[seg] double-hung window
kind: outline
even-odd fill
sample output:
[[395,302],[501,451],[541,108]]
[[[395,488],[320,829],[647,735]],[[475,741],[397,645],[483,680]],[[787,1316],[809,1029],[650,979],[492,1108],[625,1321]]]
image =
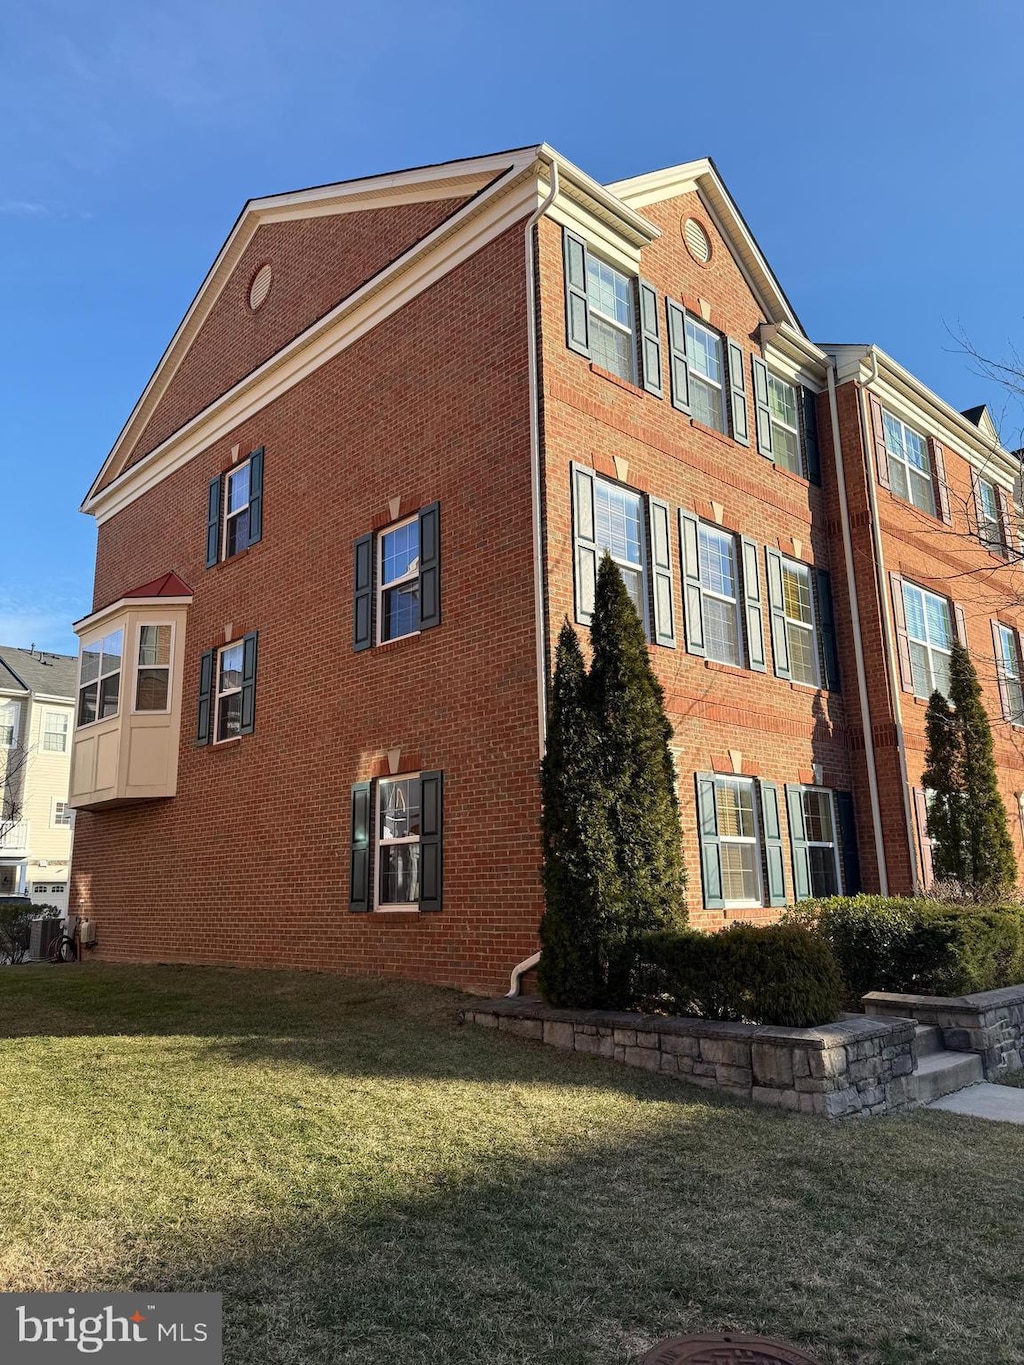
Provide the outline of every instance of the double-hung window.
[[443,773],[437,771],[400,775],[355,783],[352,788],[349,909],[356,912],[409,910],[438,911],[442,908]]
[[795,386],[769,371],[767,376],[769,408],[772,438],[772,452],[775,463],[800,476],[806,474],[801,449],[798,398]]
[[790,677],[795,681],[816,687],[820,684],[819,652],[815,627],[814,600],[810,567],[794,561],[782,559],[782,594],[789,659]]
[[418,634],[441,624],[440,569],[440,511],[438,502],[422,508],[416,515],[359,538],[354,545],[353,647],[357,651]]
[[824,898],[840,894],[839,856],[832,793],[826,790],[805,788],[801,794],[811,896]]
[[591,359],[597,364],[631,383],[636,381],[636,348],[634,324],[634,288],[633,281],[588,252],[587,259],[587,294]]
[[978,535],[980,542],[997,553],[1005,553],[1005,548],[999,497],[996,486],[989,480],[976,476],[975,485],[975,501],[978,529]]
[[[69,727],[69,715],[62,712],[44,711],[41,748],[44,752],[61,753],[66,753]],[[4,742],[2,732],[0,732],[0,743]]]
[[1024,692],[1022,688],[1022,665],[1019,634],[1016,630],[1000,622],[994,622],[997,674],[1004,719],[1018,726],[1024,725]]
[[416,633],[419,629],[419,518],[413,518],[381,534],[379,538],[378,593],[378,642],[382,643]]
[[646,601],[644,567],[643,509],[641,495],[597,477],[594,481],[594,507],[598,555],[607,550],[619,569],[629,595],[642,622],[646,623]]
[[82,726],[117,715],[119,707],[120,680],[123,646],[123,631],[118,629],[99,640],[83,646],[78,694],[77,725]]
[[701,603],[706,658],[741,668],[744,663],[743,634],[740,615],[740,591],[736,540],[733,535],[701,522],[698,528]]
[[884,411],[884,436],[891,490],[901,498],[934,516],[936,509],[933,476],[926,438],[888,411]]
[[172,628],[170,624],[149,624],[140,626],[136,679],[135,711],[140,712],[166,712],[169,705]]
[[2,701],[0,705],[0,748],[15,746],[17,739],[20,708],[18,703],[14,701]]
[[254,732],[258,649],[258,632],[251,632],[242,638],[203,653],[200,660],[199,697],[196,742],[199,746],[228,741]]
[[212,479],[209,484],[206,537],[206,566],[211,567],[221,561],[228,560],[262,539],[264,451],[262,447],[251,452],[246,460]]
[[219,650],[217,658],[216,715],[215,733],[217,742],[235,738],[240,734],[241,719],[243,651],[243,643],[239,641]]
[[689,391],[691,415],[695,419],[721,432],[726,431],[724,373],[721,337],[700,324],[687,313],[685,324],[686,348],[689,370]]
[[912,671],[913,689],[916,696],[926,699],[935,691],[948,695],[950,676],[950,658],[954,636],[950,605],[946,599],[904,580],[902,586],[903,602]]
[[762,905],[761,858],[753,780],[749,779],[717,776],[714,780],[714,795],[721,860],[723,896],[726,908]]

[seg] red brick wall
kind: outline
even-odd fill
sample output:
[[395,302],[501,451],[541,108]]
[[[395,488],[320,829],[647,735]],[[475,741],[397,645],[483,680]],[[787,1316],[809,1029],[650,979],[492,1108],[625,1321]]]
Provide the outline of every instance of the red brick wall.
[[[100,528],[95,596],[99,604],[173,567],[195,590],[187,628],[183,727],[176,798],[78,815],[72,902],[96,917],[103,958],[316,968],[402,975],[490,992],[507,987],[509,969],[535,950],[540,907],[526,324],[522,228],[515,228]],[[386,770],[383,754],[401,746],[403,770],[442,769],[445,775],[444,908],[441,913],[348,913],[350,785]],[[437,498],[441,506],[442,625],[412,638],[357,654],[352,651],[352,549],[355,538],[388,520],[388,500],[397,495],[405,514]],[[225,745],[194,748],[199,655],[223,641],[228,622],[233,636],[260,631],[255,734]],[[265,447],[263,541],[212,570],[204,567],[206,489],[235,444]]]
[[[465,202],[461,197],[431,202],[263,225],[257,230],[133,448],[128,464],[134,464],[208,405],[427,234]],[[266,303],[254,313],[248,306],[248,292],[255,273],[267,261],[273,267],[272,291]]]
[[[760,352],[755,333],[764,316],[695,194],[646,207],[643,214],[662,228],[662,236],[642,252],[641,274],[659,290],[664,398],[659,398],[610,378],[565,346],[561,229],[548,219],[540,223],[543,278],[545,479],[550,648],[565,615],[573,618],[570,462],[574,460],[614,479],[613,456],[628,459],[627,485],[671,504],[677,648],[651,647],[651,657],[664,688],[677,752],[684,852],[689,878],[689,920],[699,928],[715,928],[732,918],[774,919],[777,912],[704,910],[695,806],[694,773],[731,770],[727,749],[743,753],[743,772],[782,784],[812,780],[811,763],[821,763],[825,785],[841,791],[851,787],[846,731],[853,676],[844,674],[845,692],[832,694],[777,679],[772,671],[763,547],[771,546],[794,558],[793,537],[802,543],[799,558],[832,571],[837,586],[840,564],[831,564],[824,491],[774,465],[755,450],[753,403],[749,402],[750,447],[745,447],[675,411],[670,402],[663,294],[667,292],[700,318],[699,297],[712,303],[708,326],[730,336],[744,347],[749,391],[749,355]],[[762,674],[709,662],[686,653],[680,585],[678,510],[681,506],[711,521],[711,500],[723,504],[723,526],[753,538],[759,545],[768,673]],[[712,262],[702,268],[687,253],[679,228],[688,215],[702,220],[712,240]],[[791,869],[786,851],[787,891],[791,891]],[[858,824],[867,819],[857,796]]]

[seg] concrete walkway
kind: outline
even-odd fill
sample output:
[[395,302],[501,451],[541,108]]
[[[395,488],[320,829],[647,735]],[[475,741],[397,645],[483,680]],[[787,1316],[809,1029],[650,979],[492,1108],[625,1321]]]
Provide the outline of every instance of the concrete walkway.
[[979,1082],[934,1101],[925,1107],[969,1116],[1024,1125],[1024,1089],[983,1082]]

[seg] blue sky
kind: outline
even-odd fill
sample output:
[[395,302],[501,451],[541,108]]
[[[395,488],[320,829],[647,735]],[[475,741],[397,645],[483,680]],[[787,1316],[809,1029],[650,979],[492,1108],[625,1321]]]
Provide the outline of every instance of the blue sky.
[[335,0],[31,0],[0,13],[0,252],[5,278],[0,323],[0,464],[6,496],[0,534],[0,642],[75,651],[70,622],[90,609],[95,529],[76,508],[247,197],[545,140],[604,181],[712,154],[813,339],[877,342],[958,408],[989,401],[1007,444],[1020,445],[1021,413],[957,351],[949,329],[963,328],[983,355],[1002,356],[1024,341],[1021,257],[1024,187],[1018,98],[1024,10],[1018,0],[866,0],[854,7],[799,0],[649,3],[643,6],[527,0],[512,6]]

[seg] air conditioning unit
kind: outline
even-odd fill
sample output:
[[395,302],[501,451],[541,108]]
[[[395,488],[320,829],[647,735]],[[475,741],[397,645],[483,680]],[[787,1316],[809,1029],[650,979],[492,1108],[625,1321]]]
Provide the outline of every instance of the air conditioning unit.
[[47,961],[50,947],[61,934],[61,923],[59,918],[52,917],[39,917],[32,920],[30,928],[30,937],[29,955],[32,961]]

